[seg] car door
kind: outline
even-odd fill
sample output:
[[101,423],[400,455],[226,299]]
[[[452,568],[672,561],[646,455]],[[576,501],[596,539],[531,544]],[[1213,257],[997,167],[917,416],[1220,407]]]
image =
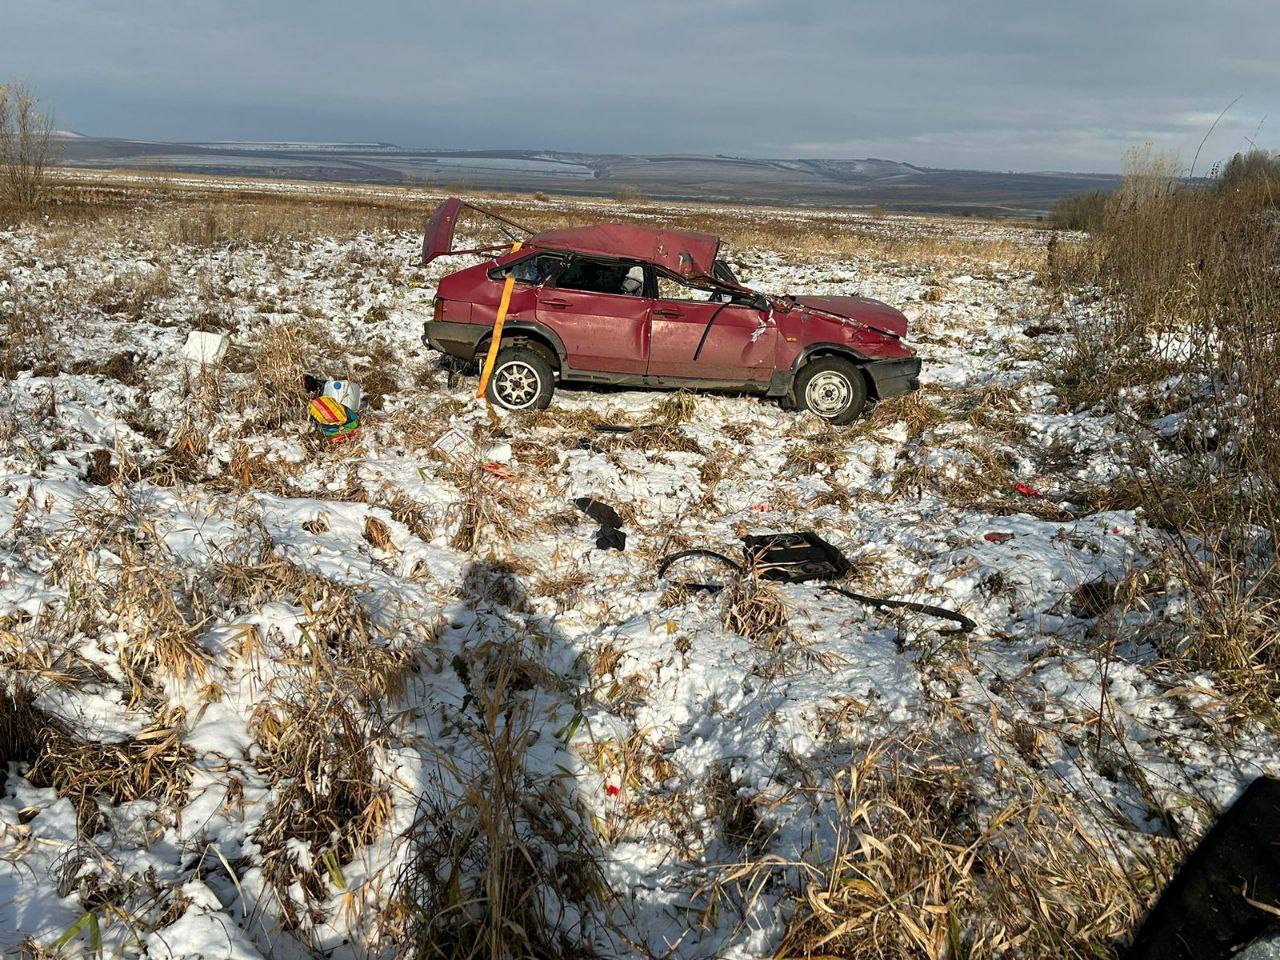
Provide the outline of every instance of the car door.
[[569,366],[578,371],[596,371],[644,376],[647,366],[649,342],[649,314],[654,301],[646,295],[643,264],[635,261],[573,256],[565,267],[538,291],[536,311],[538,321],[557,332],[566,347]]
[[658,295],[651,313],[648,376],[744,382],[768,380],[773,373],[777,330],[766,312],[744,302],[724,302],[725,295],[710,287],[700,288],[657,270],[656,287]]

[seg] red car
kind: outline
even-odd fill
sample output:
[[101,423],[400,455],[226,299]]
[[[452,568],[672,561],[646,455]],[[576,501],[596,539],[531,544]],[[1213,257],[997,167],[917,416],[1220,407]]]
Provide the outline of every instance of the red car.
[[[606,224],[536,232],[452,197],[436,208],[425,233],[423,264],[450,253],[499,253],[490,260],[447,275],[439,283],[433,318],[425,324],[425,341],[435,349],[467,361],[485,358],[508,275],[515,279],[487,396],[492,403],[514,411],[546,408],[558,380],[670,389],[685,388],[754,392],[781,399],[841,425],[860,415],[867,401],[916,390],[921,362],[902,341],[907,329],[906,316],[889,305],[856,296],[767,297],[742,285],[718,256],[720,243],[715,236],[632,224]],[[454,226],[465,209],[494,219],[521,248],[513,252],[510,244],[453,251]]]

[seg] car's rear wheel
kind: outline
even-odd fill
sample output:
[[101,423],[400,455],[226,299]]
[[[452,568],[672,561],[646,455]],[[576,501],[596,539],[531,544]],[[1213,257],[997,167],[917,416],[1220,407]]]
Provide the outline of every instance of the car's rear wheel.
[[802,368],[795,381],[794,393],[797,404],[836,425],[849,424],[861,414],[867,402],[867,383],[862,371],[849,361],[838,357],[824,357],[812,361]]
[[509,347],[499,351],[486,391],[486,397],[494,404],[512,411],[543,409],[549,405],[554,390],[555,378],[554,371],[546,358],[536,351],[525,347]]

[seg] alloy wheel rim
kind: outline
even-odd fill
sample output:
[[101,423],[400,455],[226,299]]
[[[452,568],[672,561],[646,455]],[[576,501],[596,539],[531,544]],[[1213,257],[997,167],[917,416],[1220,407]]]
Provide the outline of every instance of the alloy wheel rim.
[[541,382],[538,372],[528,363],[513,360],[503,365],[494,373],[494,392],[498,400],[509,409],[525,409],[534,403],[540,391]]
[[805,394],[806,404],[810,410],[822,417],[835,417],[848,407],[852,397],[852,387],[847,377],[835,371],[824,371],[814,376],[806,387]]

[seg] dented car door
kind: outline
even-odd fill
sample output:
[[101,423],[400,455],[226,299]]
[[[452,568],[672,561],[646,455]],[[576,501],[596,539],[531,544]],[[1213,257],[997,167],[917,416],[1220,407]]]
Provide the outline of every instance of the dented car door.
[[778,331],[766,312],[751,305],[733,301],[723,292],[691,286],[667,275],[659,274],[656,279],[657,298],[651,314],[648,376],[657,378],[718,379],[747,382],[768,380],[773,372]]
[[550,328],[560,337],[566,348],[569,366],[578,370],[595,370],[643,377],[647,365],[649,342],[649,316],[653,301],[645,295],[642,264],[637,262],[574,257],[563,270],[538,291],[536,311],[538,322]]

